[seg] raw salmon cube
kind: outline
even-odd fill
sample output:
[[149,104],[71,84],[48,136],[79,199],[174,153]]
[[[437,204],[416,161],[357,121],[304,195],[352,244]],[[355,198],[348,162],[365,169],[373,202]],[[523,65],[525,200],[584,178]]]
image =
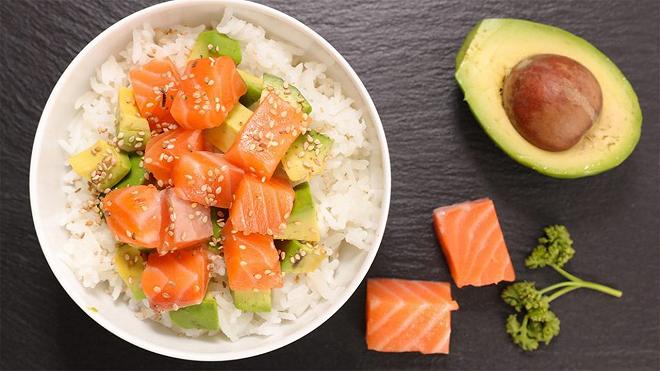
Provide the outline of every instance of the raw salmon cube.
[[279,255],[271,236],[256,234],[245,234],[235,229],[230,218],[223,229],[224,244],[223,248],[229,287],[233,290],[264,290],[278,287],[282,287],[282,280]]
[[286,228],[286,222],[292,210],[295,193],[292,186],[285,180],[274,178],[263,182],[251,175],[245,175],[239,184],[234,195],[235,199],[232,204],[229,213],[231,219],[235,229],[249,234],[254,233],[273,236],[282,233]]
[[416,351],[426,354],[440,353],[448,354],[451,328],[450,321],[450,312],[458,309],[458,304],[452,299],[449,282],[438,282],[380,278],[368,280],[367,287],[366,315],[367,319],[367,345],[369,349],[384,352],[407,352]]
[[436,234],[450,268],[451,274],[456,285],[462,287],[467,285],[478,286],[493,284],[503,281],[515,281],[515,274],[498,220],[492,200],[486,198],[435,209],[433,215]]

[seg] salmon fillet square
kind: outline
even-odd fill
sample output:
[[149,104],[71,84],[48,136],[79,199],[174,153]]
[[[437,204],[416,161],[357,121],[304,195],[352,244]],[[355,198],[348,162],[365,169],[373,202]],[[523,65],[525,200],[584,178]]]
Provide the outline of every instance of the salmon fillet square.
[[367,321],[366,338],[368,349],[383,352],[411,352],[415,351],[427,354],[448,354],[451,328],[450,317],[450,312],[458,309],[458,304],[451,298],[450,284],[445,282],[437,282],[394,279],[369,279],[367,285],[367,296],[366,313]]
[[515,273],[513,267],[492,200],[486,198],[434,209],[433,215],[434,225],[437,237],[449,266],[453,280],[458,287],[470,285],[475,286],[483,286],[498,283],[502,281],[515,281]]

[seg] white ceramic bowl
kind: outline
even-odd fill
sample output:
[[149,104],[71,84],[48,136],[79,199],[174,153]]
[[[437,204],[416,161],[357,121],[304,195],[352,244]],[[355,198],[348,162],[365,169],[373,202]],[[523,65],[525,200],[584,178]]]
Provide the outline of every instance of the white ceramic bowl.
[[[382,238],[389,208],[390,190],[390,167],[388,150],[381,122],[374,105],[361,81],[346,61],[326,40],[294,18],[265,6],[248,2],[228,0],[188,0],[163,3],[132,14],[113,25],[98,36],[85,47],[67,68],[51,93],[40,120],[33,147],[30,174],[30,195],[33,220],[43,252],[55,276],[72,299],[93,319],[112,333],[133,344],[156,353],[183,359],[213,361],[238,359],[254,356],[280,348],[304,336],[319,326],[337,311],[351,296],[365,276],[375,256]],[[373,166],[382,166],[382,179],[374,179],[374,186],[382,191],[382,200],[377,229],[370,251],[361,254],[351,253],[355,249],[345,249],[340,256],[342,262],[337,272],[338,278],[346,284],[346,288],[335,300],[324,302],[295,321],[283,324],[276,335],[268,337],[249,336],[233,343],[221,337],[191,338],[177,336],[167,328],[153,322],[138,320],[124,302],[115,303],[104,291],[84,289],[70,270],[58,257],[59,247],[68,239],[65,230],[59,226],[57,215],[63,210],[65,198],[60,186],[65,169],[65,155],[56,142],[65,137],[66,127],[75,115],[73,102],[89,88],[89,79],[97,68],[110,56],[125,48],[131,37],[132,30],[147,22],[156,27],[179,24],[196,25],[204,23],[209,25],[219,20],[225,7],[231,7],[237,16],[265,28],[271,37],[288,42],[306,51],[303,59],[321,61],[329,66],[328,75],[342,84],[345,94],[355,100],[355,106],[361,109],[369,126],[369,138],[377,147],[372,160]],[[87,309],[93,306],[97,308],[97,313]]]

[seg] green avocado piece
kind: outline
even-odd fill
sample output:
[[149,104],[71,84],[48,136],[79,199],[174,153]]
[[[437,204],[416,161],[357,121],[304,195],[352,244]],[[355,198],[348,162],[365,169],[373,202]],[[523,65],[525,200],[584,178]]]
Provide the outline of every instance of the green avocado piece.
[[317,269],[325,257],[325,251],[320,245],[296,240],[287,241],[280,249],[284,252],[284,257],[281,263],[281,271],[287,273],[304,273],[311,272]]
[[150,129],[148,121],[140,116],[138,109],[136,105],[133,90],[127,87],[120,87],[119,92],[118,103],[116,117],[117,139],[117,146],[124,151],[129,152],[144,150],[150,138]]
[[264,87],[263,80],[245,71],[238,69],[238,73],[246,84],[247,88],[247,92],[240,99],[240,103],[247,107],[249,107],[258,102],[261,96]]
[[185,329],[194,329],[217,330],[220,328],[217,305],[216,299],[208,296],[199,304],[190,306],[178,309],[178,310],[169,312],[170,320],[176,325]]
[[[221,218],[220,215],[223,215],[221,210],[215,207],[211,207],[210,212],[212,225],[212,229],[213,233],[209,240],[208,245],[209,248],[217,251],[220,246],[221,246],[222,228],[224,225],[224,218]],[[222,226],[218,223],[221,222]]]
[[291,145],[285,154],[282,160],[282,165],[288,177],[294,184],[303,181],[308,181],[312,176],[323,172],[329,152],[333,143],[332,139],[314,130],[310,130],[305,134],[300,135]]
[[[598,174],[617,166],[627,158],[638,143],[641,131],[642,115],[637,97],[632,87],[615,64],[596,48],[585,40],[566,31],[555,27],[519,19],[484,19],[470,31],[457,55],[455,77],[465,95],[465,99],[477,120],[495,143],[513,159],[543,174],[559,178],[576,178]],[[602,107],[601,114],[579,142],[569,149],[556,152],[546,151],[533,145],[520,135],[508,117],[503,105],[502,90],[508,73],[520,62],[532,56],[540,54],[555,54],[571,58],[588,69],[597,80],[602,92]]]
[[99,140],[89,148],[69,158],[68,162],[76,173],[89,181],[90,185],[100,192],[109,189],[125,177],[130,172],[131,164],[128,155],[121,152],[115,147],[103,140]]
[[199,34],[189,56],[188,60],[198,59],[210,57],[229,56],[238,66],[241,62],[242,56],[239,42],[224,34],[220,33],[215,30],[207,30],[209,31],[204,31]]
[[117,246],[114,258],[115,267],[120,277],[131,291],[133,297],[137,302],[142,300],[146,297],[141,286],[141,278],[145,263],[142,257],[141,252],[138,248],[127,244],[121,244]]
[[270,74],[264,73],[263,78],[264,89],[262,95],[267,92],[273,92],[292,104],[300,106],[302,111],[308,114],[312,112],[312,107],[299,90],[294,86],[286,82],[281,78]]
[[204,130],[205,136],[208,142],[223,152],[227,152],[229,150],[241,129],[250,118],[253,112],[238,102],[227,116],[224,123],[217,127]]
[[129,154],[130,168],[129,172],[120,182],[116,184],[114,188],[120,188],[138,185],[142,185],[147,183],[148,179],[148,173],[143,166],[143,156],[133,153]]
[[245,291],[232,291],[232,295],[234,302],[236,308],[246,312],[270,312],[272,308],[271,290],[247,290]]
[[295,196],[292,210],[286,222],[286,227],[282,233],[276,237],[277,239],[288,240],[320,241],[320,234],[318,226],[316,208],[312,196],[311,189],[309,183],[305,182],[298,185],[294,188]]

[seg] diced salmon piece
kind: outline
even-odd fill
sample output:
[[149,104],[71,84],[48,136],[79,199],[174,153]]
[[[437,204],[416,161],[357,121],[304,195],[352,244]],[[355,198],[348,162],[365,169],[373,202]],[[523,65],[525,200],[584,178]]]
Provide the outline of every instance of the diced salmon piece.
[[173,168],[183,154],[205,149],[204,148],[204,139],[201,130],[190,130],[179,129],[167,131],[152,138],[147,144],[144,157],[144,167],[159,181],[159,186],[172,185],[171,174]]
[[207,250],[204,246],[185,249],[162,255],[157,252],[150,253],[144,270],[141,279],[142,288],[152,308],[162,311],[171,310],[198,304],[202,301],[205,295],[209,278],[209,262]]
[[175,97],[179,90],[179,75],[176,68],[169,58],[165,59],[153,60],[144,65],[133,67],[129,73],[129,77],[134,93],[136,104],[141,115],[148,120],[151,129],[158,132],[164,129],[173,129],[174,121],[170,113],[170,108]]
[[310,123],[309,117],[301,111],[300,107],[295,107],[274,93],[270,93],[262,101],[251,117],[243,127],[226,156],[228,160],[247,171],[268,179],[272,176],[285,153],[290,146],[302,132],[306,130]]
[[382,352],[407,352],[416,351],[426,354],[439,353],[448,354],[451,328],[450,321],[450,312],[458,309],[458,304],[452,299],[449,283],[395,279],[386,279],[369,279],[367,285],[366,315],[367,319],[366,341],[369,349]]
[[247,235],[234,229],[230,218],[222,229],[224,240],[223,250],[226,264],[229,287],[233,290],[264,290],[283,286],[280,267],[279,255],[271,236],[256,234]]
[[503,281],[515,281],[515,272],[503,236],[492,200],[486,198],[479,200],[461,203],[435,209],[433,215],[435,230],[448,264],[454,281],[459,288],[467,285],[478,286],[493,284]]
[[139,185],[135,186],[115,189],[106,195],[102,201],[102,207],[105,217],[108,226],[118,241],[145,248],[158,248],[161,243],[161,235],[162,205],[160,193],[153,185]]
[[179,125],[188,129],[205,129],[219,126],[223,123],[227,115],[238,102],[239,98],[246,93],[247,87],[240,76],[232,59],[225,56],[210,58],[196,59],[189,61],[180,83],[180,90],[174,100],[171,110],[171,114]]
[[196,202],[200,204],[222,208],[229,208],[232,202],[234,193],[243,177],[244,173],[242,169],[228,162],[223,154],[203,151],[198,151],[190,153],[183,154],[172,171],[172,178],[175,192],[181,198]]
[[285,180],[274,178],[263,182],[251,175],[246,175],[240,183],[235,194],[235,199],[232,204],[229,213],[235,229],[249,234],[254,233],[269,235],[278,235],[286,229],[286,221],[292,210],[295,193],[290,183]]
[[159,249],[160,254],[170,251],[197,245],[209,239],[213,232],[212,224],[210,214],[210,208],[206,206],[196,204],[186,200],[181,199],[177,197],[172,187],[162,191],[163,203],[163,228],[162,243]]

